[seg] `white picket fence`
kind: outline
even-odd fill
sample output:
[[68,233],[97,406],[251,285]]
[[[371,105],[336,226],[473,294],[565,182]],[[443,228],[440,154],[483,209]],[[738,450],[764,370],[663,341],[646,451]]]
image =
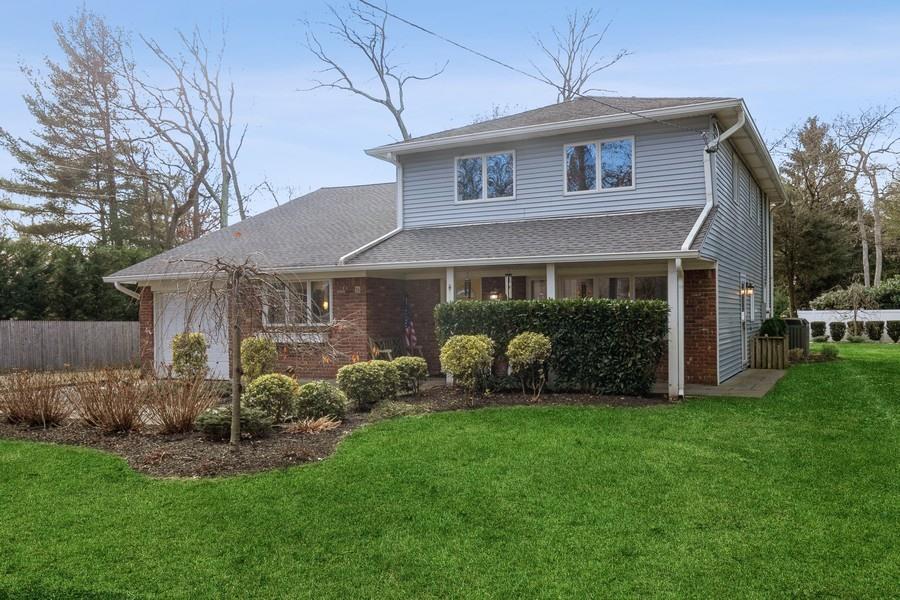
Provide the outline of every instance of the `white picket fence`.
[[[834,322],[842,322],[846,323],[853,320],[853,310],[799,310],[797,316],[810,322],[824,322],[827,324]],[[895,309],[891,310],[860,310],[857,314],[857,320],[861,322],[872,321],[900,321],[900,310]],[[882,335],[882,342],[892,342],[887,333],[886,325]],[[826,335],[830,336],[830,327],[826,324]]]
[[39,370],[84,369],[107,367],[121,367],[136,364],[139,359],[139,323],[129,321],[23,321],[0,321],[0,372],[18,369]]

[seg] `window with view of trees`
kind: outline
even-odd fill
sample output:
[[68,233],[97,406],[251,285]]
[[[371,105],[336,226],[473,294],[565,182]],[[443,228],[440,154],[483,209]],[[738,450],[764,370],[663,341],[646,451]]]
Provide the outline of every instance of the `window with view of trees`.
[[498,153],[456,158],[456,195],[457,201],[512,198],[515,191],[515,158],[513,152],[502,152]]
[[277,294],[282,297],[272,298],[266,303],[264,315],[267,326],[290,325],[303,325],[328,323],[332,321],[331,302],[331,283],[327,280],[293,282],[276,286],[268,293]]
[[633,138],[613,139],[592,143],[565,145],[566,192],[570,193],[632,187],[634,165]]

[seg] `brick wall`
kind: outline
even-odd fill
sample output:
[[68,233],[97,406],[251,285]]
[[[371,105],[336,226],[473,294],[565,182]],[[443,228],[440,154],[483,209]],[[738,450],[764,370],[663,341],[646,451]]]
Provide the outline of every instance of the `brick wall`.
[[139,334],[141,371],[146,374],[152,373],[154,368],[154,317],[153,294],[149,287],[142,287],[139,292],[140,296],[139,303]]
[[685,383],[717,385],[718,381],[717,364],[716,277],[715,270],[686,270],[684,276],[684,298],[685,312],[684,316],[685,338]]
[[428,364],[429,373],[437,375],[440,371],[439,349],[436,337],[434,314],[434,307],[440,303],[441,291],[441,281],[436,279],[429,280],[408,280],[405,287],[415,328],[418,343],[422,348],[423,354]]

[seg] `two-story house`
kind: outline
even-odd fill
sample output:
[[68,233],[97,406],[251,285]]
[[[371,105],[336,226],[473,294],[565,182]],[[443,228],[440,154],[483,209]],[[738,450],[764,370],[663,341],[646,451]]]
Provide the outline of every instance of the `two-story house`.
[[[261,311],[259,327],[277,321],[319,331],[339,353],[336,359],[309,353],[284,356],[300,377],[331,377],[342,363],[368,358],[370,339],[402,338],[408,320],[413,320],[418,342],[432,372],[440,371],[432,310],[440,302],[571,297],[665,299],[671,307],[668,353],[660,372],[672,396],[681,395],[685,383],[718,384],[747,367],[749,341],[772,306],[772,209],[784,196],[776,168],[741,98],[625,98],[599,97],[574,100],[371,149],[366,153],[396,165],[396,182],[321,189],[111,275],[106,281],[139,286],[143,360],[147,367],[171,361],[171,336],[185,329],[204,329],[210,339],[210,367],[214,377],[227,377],[227,336],[214,330],[211,320],[188,309],[184,289],[197,272],[195,259],[250,257],[259,267],[280,275],[307,305],[296,310]],[[354,320],[355,328],[328,329],[333,321]]]

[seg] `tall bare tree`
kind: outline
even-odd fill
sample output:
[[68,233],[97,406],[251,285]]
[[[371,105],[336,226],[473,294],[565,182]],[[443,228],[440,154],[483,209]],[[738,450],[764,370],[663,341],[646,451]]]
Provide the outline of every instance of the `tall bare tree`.
[[558,102],[570,101],[584,94],[606,91],[600,88],[590,86],[591,80],[600,72],[612,66],[631,53],[628,49],[621,49],[609,55],[600,54],[600,47],[612,23],[611,19],[601,26],[599,10],[592,8],[584,12],[574,11],[567,14],[566,27],[562,31],[555,26],[551,29],[553,40],[547,43],[540,36],[535,36],[535,42],[545,57],[551,64],[551,68],[542,68],[532,61],[532,65],[542,80],[556,89],[558,93]]
[[[403,140],[410,139],[411,135],[403,116],[406,105],[406,87],[410,82],[430,80],[444,72],[448,62],[428,75],[407,74],[393,57],[394,49],[389,45],[386,27],[388,16],[386,12],[377,12],[362,3],[350,3],[343,13],[329,4],[332,20],[323,24],[328,34],[358,52],[365,59],[364,75],[351,74],[351,68],[338,62],[333,53],[327,50],[314,30],[313,24],[308,22],[305,38],[305,48],[325,66],[320,72],[329,78],[324,80],[318,79],[306,91],[325,88],[347,91],[385,107],[393,117]],[[374,76],[378,80],[371,90],[363,85]]]

